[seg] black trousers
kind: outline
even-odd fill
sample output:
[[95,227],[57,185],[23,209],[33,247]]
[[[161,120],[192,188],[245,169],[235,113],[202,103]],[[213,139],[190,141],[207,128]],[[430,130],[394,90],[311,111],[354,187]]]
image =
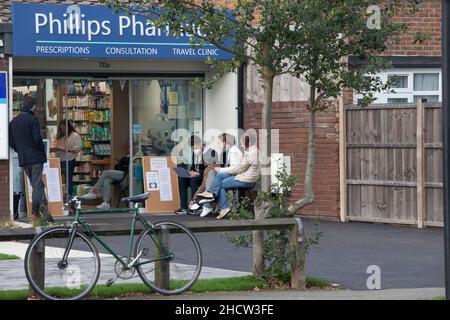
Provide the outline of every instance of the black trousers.
[[179,178],[178,180],[179,184],[180,198],[180,206],[183,210],[188,208],[188,190],[190,187],[191,191],[191,198],[195,193],[202,182],[202,178],[200,175],[199,177],[187,178]]

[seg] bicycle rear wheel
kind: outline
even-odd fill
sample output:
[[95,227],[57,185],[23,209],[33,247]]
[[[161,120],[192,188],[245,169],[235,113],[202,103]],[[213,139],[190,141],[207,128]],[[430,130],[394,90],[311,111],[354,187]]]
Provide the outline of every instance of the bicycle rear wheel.
[[202,256],[199,244],[192,232],[185,227],[175,222],[159,222],[154,225],[154,229],[147,229],[143,231],[136,242],[135,251],[135,257],[140,256],[136,266],[137,271],[144,283],[156,292],[167,295],[181,293],[189,289],[195,282],[200,275],[202,263]]
[[[31,286],[36,293],[44,299],[55,300],[74,300],[81,299],[87,295],[95,286],[99,276],[100,270],[100,258],[97,250],[87,236],[80,232],[76,232],[71,249],[68,254],[67,259],[63,259],[65,250],[68,245],[72,229],[68,227],[56,227],[43,232],[35,237],[30,243],[25,256],[24,266],[26,276]],[[34,267],[36,272],[32,272]],[[43,280],[40,275],[44,275]]]

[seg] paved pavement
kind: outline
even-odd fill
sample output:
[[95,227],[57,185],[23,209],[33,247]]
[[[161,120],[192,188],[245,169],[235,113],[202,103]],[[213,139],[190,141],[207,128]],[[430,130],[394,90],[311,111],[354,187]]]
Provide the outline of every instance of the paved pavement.
[[114,299],[127,300],[127,299],[138,300],[218,300],[222,301],[235,300],[328,300],[431,300],[444,295],[444,288],[417,288],[415,289],[397,289],[375,290],[355,291],[351,290],[313,291],[295,291],[291,290],[273,291],[266,290],[262,291],[230,292],[220,292],[199,294],[191,293],[174,296],[164,296],[153,294],[133,296],[129,297],[117,298]]
[[[23,258],[24,259],[28,245],[27,243],[13,242],[0,242],[0,253],[10,254],[18,256],[21,260],[8,260],[0,261],[0,290],[15,290],[28,288],[28,282],[25,275]],[[221,278],[234,277],[250,275],[252,273],[204,266],[201,271],[199,279]],[[116,260],[111,254],[100,253],[101,265],[101,270],[98,284],[106,284],[109,279],[116,279],[114,269]],[[91,254],[85,251],[72,250],[72,266],[78,266],[83,271],[83,265],[89,265],[89,271],[91,266],[92,258]],[[171,264],[170,272],[174,279],[186,279],[183,277],[191,273],[186,274],[185,270],[193,271],[192,266],[184,264],[179,263],[175,264]],[[45,258],[51,260],[55,260],[54,266],[63,253],[63,248],[46,246]],[[143,283],[136,272],[130,279],[122,279],[118,278],[114,283]],[[48,264],[46,270],[46,274],[50,274],[54,271],[52,265]],[[70,277],[70,273],[65,273],[65,277]],[[144,270],[148,271],[150,267],[147,265]]]
[[[369,276],[366,271],[369,266],[374,265],[379,266],[381,271],[381,289],[402,288],[438,288],[444,286],[443,229],[439,228],[429,228],[422,230],[410,227],[355,222],[345,223],[321,221],[318,228],[324,233],[319,245],[310,249],[306,261],[306,273],[311,276],[317,276],[340,285],[344,288],[355,290],[363,290],[367,289],[366,283]],[[204,266],[247,272],[251,272],[252,266],[252,248],[235,248],[227,239],[226,233],[198,233],[197,236],[201,244],[204,258]],[[127,237],[108,237],[107,241],[122,254],[126,253],[127,245]],[[103,215],[90,217],[92,223],[114,223],[125,219],[120,215],[107,218]],[[200,218],[189,216],[172,216],[154,216],[150,220],[173,220],[181,222]],[[314,230],[314,221],[305,219],[304,222],[306,234],[310,235]]]

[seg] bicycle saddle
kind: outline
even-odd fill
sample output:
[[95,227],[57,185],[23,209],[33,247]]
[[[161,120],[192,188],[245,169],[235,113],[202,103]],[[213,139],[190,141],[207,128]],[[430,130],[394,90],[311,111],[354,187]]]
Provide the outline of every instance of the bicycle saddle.
[[145,193],[133,196],[131,196],[123,198],[122,199],[121,201],[126,202],[135,202],[133,203],[143,202],[148,199],[148,198],[150,194],[149,192],[145,192]]

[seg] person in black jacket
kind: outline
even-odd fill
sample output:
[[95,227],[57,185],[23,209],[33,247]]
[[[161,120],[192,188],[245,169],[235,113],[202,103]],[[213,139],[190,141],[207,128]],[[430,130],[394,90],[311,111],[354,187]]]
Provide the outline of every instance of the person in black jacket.
[[47,161],[44,143],[40,131],[39,121],[34,112],[36,105],[36,100],[30,96],[25,96],[23,105],[21,109],[21,113],[10,122],[9,127],[9,145],[18,153],[19,166],[23,168],[30,181],[32,188],[32,214],[35,219],[41,214],[48,221],[53,222],[53,218],[48,213],[47,204],[47,199],[45,193],[45,187],[42,180],[43,166]]
[[200,137],[193,135],[190,139],[190,146],[192,150],[191,156],[187,164],[179,165],[189,171],[189,178],[184,178],[178,177],[180,198],[180,208],[174,212],[181,215],[188,213],[188,190],[190,187],[192,196],[194,196],[198,188],[201,184],[203,179],[203,174],[206,168],[203,159],[203,146]]

